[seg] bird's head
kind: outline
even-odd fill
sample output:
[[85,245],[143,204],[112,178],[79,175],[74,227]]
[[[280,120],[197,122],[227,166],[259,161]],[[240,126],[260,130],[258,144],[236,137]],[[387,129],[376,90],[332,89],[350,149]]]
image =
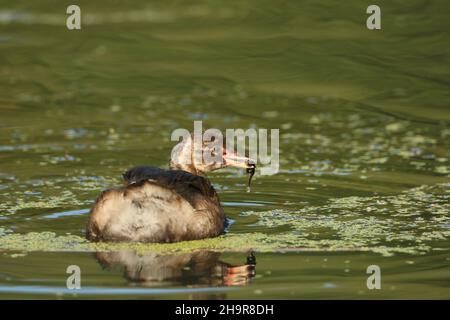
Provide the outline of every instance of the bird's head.
[[220,139],[213,136],[205,142],[200,136],[197,142],[192,134],[185,136],[179,143],[174,146],[171,153],[170,168],[173,169],[183,170],[195,174],[199,174],[206,173],[226,167],[233,167],[242,168],[253,171],[256,166],[256,162],[250,158],[240,155],[232,150],[227,150],[226,145],[225,138]]

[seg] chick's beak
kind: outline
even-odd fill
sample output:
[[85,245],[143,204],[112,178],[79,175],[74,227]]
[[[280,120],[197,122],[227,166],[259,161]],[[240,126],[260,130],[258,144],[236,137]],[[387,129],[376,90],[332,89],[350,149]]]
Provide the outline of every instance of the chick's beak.
[[223,158],[225,166],[229,166],[247,169],[250,168],[254,168],[256,163],[255,161],[247,157],[241,156],[234,152],[229,152],[231,151],[224,150]]

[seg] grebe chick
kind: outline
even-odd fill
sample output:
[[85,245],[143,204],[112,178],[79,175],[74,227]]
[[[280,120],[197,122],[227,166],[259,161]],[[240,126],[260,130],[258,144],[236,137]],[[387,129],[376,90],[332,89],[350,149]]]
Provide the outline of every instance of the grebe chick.
[[[201,239],[215,237],[223,233],[227,225],[225,215],[216,192],[208,179],[201,174],[229,166],[244,168],[254,172],[255,162],[245,157],[240,156],[223,148],[221,161],[196,164],[194,160],[194,144],[192,135],[179,142],[172,150],[169,170],[152,167],[134,167],[123,174],[125,186],[102,192],[91,209],[87,225],[86,236],[90,241],[127,242],[153,242],[162,243]],[[201,150],[208,152],[214,152],[215,148],[204,142]]]

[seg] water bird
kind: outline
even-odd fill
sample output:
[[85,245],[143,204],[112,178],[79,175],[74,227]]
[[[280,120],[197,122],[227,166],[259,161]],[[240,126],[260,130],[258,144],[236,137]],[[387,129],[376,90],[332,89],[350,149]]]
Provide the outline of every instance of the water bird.
[[[245,168],[249,174],[248,185],[255,170],[255,161],[229,150],[225,147],[221,148],[222,156],[220,161],[194,161],[194,139],[192,134],[181,141],[172,149],[169,170],[153,167],[142,166],[130,169],[123,174],[124,186],[104,191],[99,195],[90,211],[86,229],[86,238],[91,241],[118,242],[141,242],[164,243],[203,239],[217,236],[223,234],[227,226],[227,220],[217,194],[211,183],[203,174],[225,167],[232,167]],[[201,147],[203,154],[208,152],[214,156],[217,151],[217,146],[211,142],[202,141]]]
[[112,269],[116,270],[120,268],[124,270],[124,276],[130,283],[138,283],[143,286],[152,287],[188,285],[216,286],[241,286],[249,283],[256,273],[256,258],[254,252],[250,251],[247,256],[245,264],[230,264],[221,260],[221,253],[203,250],[185,253],[169,254],[160,254],[155,252],[139,253],[128,250],[105,252],[97,252],[96,255],[97,260],[104,269]]

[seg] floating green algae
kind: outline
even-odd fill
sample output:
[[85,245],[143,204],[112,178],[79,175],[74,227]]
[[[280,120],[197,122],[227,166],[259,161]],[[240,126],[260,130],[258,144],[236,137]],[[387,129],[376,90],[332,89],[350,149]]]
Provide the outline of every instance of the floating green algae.
[[90,205],[93,202],[92,195],[97,193],[101,190],[118,184],[117,178],[79,176],[75,177],[69,177],[50,179],[43,179],[29,180],[19,185],[14,185],[14,190],[8,193],[0,194],[0,215],[6,216],[14,214],[23,210],[45,209],[49,209],[65,207],[69,204],[73,207]]
[[261,252],[308,251],[368,251],[377,252],[387,255],[395,253],[417,253],[417,248],[409,247],[400,248],[379,246],[375,247],[362,246],[356,241],[317,240],[299,239],[292,234],[269,235],[261,233],[238,234],[221,236],[216,238],[201,240],[162,244],[124,243],[92,243],[79,236],[69,235],[59,236],[52,232],[31,232],[26,234],[11,234],[0,237],[0,250],[26,252],[38,251],[57,252],[105,252],[125,250],[131,250],[143,254],[150,252],[162,254],[184,253],[199,250],[205,250],[222,252],[227,251],[238,252],[251,250]]
[[174,243],[161,244],[147,243],[92,243],[79,236],[71,235],[63,235],[59,236],[52,232],[31,232],[24,234],[10,234],[0,237],[0,250],[29,251],[60,251],[83,252],[130,250],[134,250],[138,252],[154,252],[163,253],[188,252],[201,249],[206,249],[216,251],[225,251],[229,250],[238,251],[255,248],[260,251],[272,251],[278,248],[277,243],[265,235],[260,233],[256,233],[241,235],[227,235],[209,239]]
[[68,203],[71,203],[71,205],[81,205],[86,204],[82,201],[79,201],[73,192],[69,190],[63,190],[57,195],[50,196],[45,198],[41,197],[34,197],[34,199],[30,199],[23,195],[20,195],[12,200],[6,201],[0,204],[0,209],[4,215],[13,214],[21,210],[33,209],[37,209],[41,208],[46,209],[61,207]]
[[441,243],[446,249],[450,233],[448,226],[450,222],[449,184],[441,184],[433,186],[423,186],[411,189],[397,195],[389,196],[357,197],[350,197],[331,199],[326,205],[306,207],[298,210],[289,211],[285,210],[248,211],[241,214],[245,216],[257,216],[258,220],[254,225],[274,227],[284,226],[289,227],[291,231],[290,238],[292,243],[302,243],[303,245],[337,247],[349,246],[387,253],[394,252],[421,253],[431,250],[431,242]]
[[[407,253],[414,254],[447,248],[446,244],[450,236],[450,218],[448,214],[450,210],[448,190],[450,184],[440,184],[432,186],[423,186],[411,189],[396,195],[389,196],[355,197],[336,198],[321,206],[310,206],[294,210],[242,211],[241,216],[256,217],[257,221],[253,224],[269,230],[276,227],[287,226],[289,230],[276,234],[266,234],[262,232],[230,233],[216,238],[167,244],[113,243],[91,243],[78,235],[57,235],[52,232],[32,232],[23,234],[0,232],[0,250],[29,251],[101,251],[134,250],[138,252],[157,252],[163,254],[178,252],[188,252],[203,249],[215,251],[236,251],[251,250],[267,252],[286,251],[370,251],[388,255],[395,253]],[[431,246],[431,242],[444,243],[443,247]]]
[[[352,171],[376,171],[396,168],[395,172],[408,172],[412,170],[419,172],[425,172],[432,171],[438,174],[448,174],[448,144],[445,139],[446,131],[439,132],[439,128],[428,126],[417,126],[406,120],[391,122],[383,126],[379,124],[393,120],[379,115],[372,117],[360,114],[345,115],[346,114],[327,113],[316,113],[302,124],[304,130],[300,131],[285,130],[281,135],[283,145],[289,145],[290,154],[286,156],[290,164],[300,164],[302,168],[318,172],[340,170],[346,169]],[[437,139],[440,134],[444,139]],[[307,127],[314,130],[306,130]]]

